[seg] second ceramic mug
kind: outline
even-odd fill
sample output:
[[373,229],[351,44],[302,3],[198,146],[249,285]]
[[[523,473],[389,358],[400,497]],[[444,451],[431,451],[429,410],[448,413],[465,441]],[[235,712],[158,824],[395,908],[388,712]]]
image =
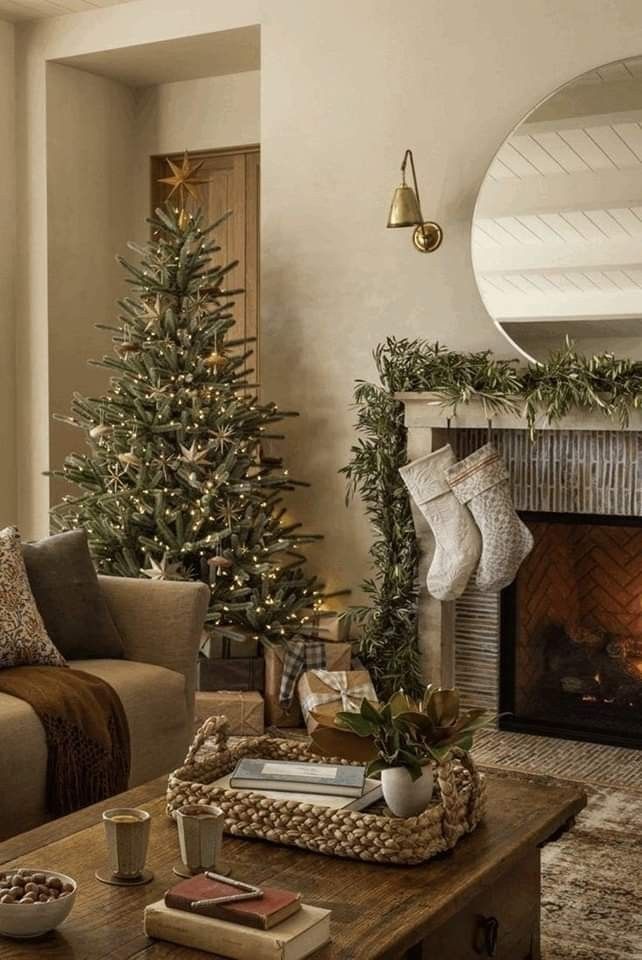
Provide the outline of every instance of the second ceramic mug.
[[216,870],[221,853],[225,815],[219,807],[211,805],[192,804],[183,806],[176,811],[176,818],[181,859],[185,867],[192,873],[198,873],[207,870]]

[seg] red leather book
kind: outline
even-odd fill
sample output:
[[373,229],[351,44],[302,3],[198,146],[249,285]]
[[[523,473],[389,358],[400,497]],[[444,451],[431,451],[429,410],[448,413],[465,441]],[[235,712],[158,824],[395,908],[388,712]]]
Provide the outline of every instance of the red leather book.
[[259,929],[268,930],[301,909],[301,894],[275,888],[263,887],[263,896],[224,904],[201,905],[196,911],[192,905],[195,901],[202,901],[239,894],[238,888],[222,882],[211,880],[202,873],[179,883],[165,893],[165,903],[167,907],[200,914]]

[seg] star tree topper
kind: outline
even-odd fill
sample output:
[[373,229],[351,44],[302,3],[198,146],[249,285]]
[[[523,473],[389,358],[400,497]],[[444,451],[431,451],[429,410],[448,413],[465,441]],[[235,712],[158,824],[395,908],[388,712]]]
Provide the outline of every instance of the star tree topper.
[[167,158],[167,162],[171,168],[172,176],[160,178],[158,182],[168,184],[172,188],[169,194],[168,200],[178,191],[180,205],[183,210],[185,206],[186,192],[193,200],[198,200],[198,195],[195,186],[209,182],[196,176],[204,164],[204,160],[192,162],[187,151],[185,150],[181,166]]

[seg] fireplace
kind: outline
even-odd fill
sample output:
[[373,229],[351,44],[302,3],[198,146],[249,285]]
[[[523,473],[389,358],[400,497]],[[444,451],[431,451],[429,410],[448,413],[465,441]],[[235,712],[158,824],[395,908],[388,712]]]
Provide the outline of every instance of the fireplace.
[[499,704],[501,728],[636,747],[642,747],[642,517],[520,512],[534,536],[534,549],[523,565],[514,584],[504,590],[501,598]]

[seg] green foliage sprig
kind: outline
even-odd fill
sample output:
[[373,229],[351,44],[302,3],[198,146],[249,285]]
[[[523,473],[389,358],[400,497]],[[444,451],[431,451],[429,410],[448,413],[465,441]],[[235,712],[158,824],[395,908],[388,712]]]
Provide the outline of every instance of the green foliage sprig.
[[578,354],[569,340],[545,362],[519,369],[517,361],[495,359],[490,351],[460,353],[426,341],[388,338],[373,352],[380,383],[357,381],[354,394],[359,437],[351,449],[351,460],[342,470],[348,481],[347,499],[359,493],[375,534],[371,553],[375,573],[361,584],[369,602],[352,610],[362,629],[361,650],[380,696],[386,699],[401,687],[414,697],[420,694],[421,680],[417,640],[417,546],[408,495],[398,470],[407,461],[403,403],[394,399],[394,393],[431,391],[444,408],[444,419],[455,414],[459,405],[478,400],[488,418],[504,412],[522,416],[533,438],[539,416],[554,424],[575,409],[598,410],[625,428],[632,410],[642,407],[642,362],[616,358],[608,352],[588,358]]
[[334,719],[334,729],[322,724],[313,731],[311,739],[320,752],[332,756],[343,756],[349,760],[367,760],[367,777],[376,776],[386,769],[397,767],[405,767],[414,781],[421,776],[423,767],[432,762],[443,763],[448,759],[454,749],[470,751],[475,731],[491,723],[495,717],[483,710],[460,711],[460,694],[456,689],[435,690],[429,683],[420,700],[414,700],[402,691],[396,691],[385,704],[373,704],[364,698],[358,711],[340,711]]
[[639,409],[642,404],[642,362],[624,358],[616,358],[613,354],[607,353],[586,357],[577,353],[568,340],[564,347],[550,354],[549,359],[544,363],[530,365],[521,377],[521,393],[525,402],[527,422],[532,436],[537,416],[544,414],[548,422],[558,422],[575,409],[600,410],[605,416],[616,420],[621,427],[627,427],[632,409]]

